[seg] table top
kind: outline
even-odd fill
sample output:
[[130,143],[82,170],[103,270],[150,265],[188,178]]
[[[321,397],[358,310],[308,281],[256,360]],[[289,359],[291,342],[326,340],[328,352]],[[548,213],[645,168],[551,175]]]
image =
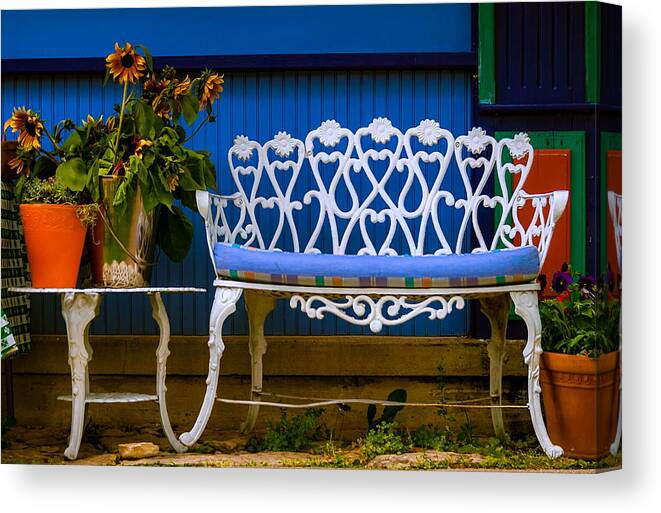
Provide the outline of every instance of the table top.
[[61,293],[90,294],[97,294],[136,293],[145,293],[149,294],[158,293],[204,293],[208,291],[204,288],[188,287],[150,287],[128,288],[45,288],[23,287],[12,287],[7,289],[12,292],[17,292],[33,294]]

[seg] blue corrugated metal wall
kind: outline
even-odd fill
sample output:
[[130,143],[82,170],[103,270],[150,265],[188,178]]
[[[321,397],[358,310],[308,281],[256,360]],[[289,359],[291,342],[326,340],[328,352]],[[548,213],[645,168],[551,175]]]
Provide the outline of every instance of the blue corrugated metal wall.
[[[193,147],[210,149],[217,166],[220,193],[234,192],[225,156],[234,136],[240,133],[264,141],[281,129],[301,138],[325,119],[332,118],[352,129],[367,125],[374,116],[388,116],[397,127],[406,128],[427,117],[434,118],[454,133],[464,133],[470,128],[471,118],[470,76],[467,71],[383,71],[317,72],[284,72],[234,73],[226,75],[226,89],[218,108],[218,122],[203,128],[193,141]],[[4,75],[2,86],[2,116],[7,119],[13,105],[26,105],[41,113],[48,122],[68,117],[79,120],[87,114],[112,113],[113,105],[121,100],[121,91],[115,86],[102,87],[102,76],[95,74]],[[156,333],[146,298],[137,296],[106,297],[101,315],[92,327],[95,333],[145,334]],[[172,264],[165,258],[160,259],[153,280],[155,285],[192,285],[210,288],[212,275],[201,219],[196,215],[194,219],[195,238],[192,251],[183,264]],[[327,334],[369,334],[369,330],[357,328],[331,317],[321,321],[312,321],[282,303],[267,322],[267,332],[273,334],[322,335]],[[207,333],[208,317],[212,296],[210,289],[208,294],[189,296],[174,295],[166,298],[173,334],[203,335]],[[384,330],[385,335],[417,335],[466,334],[468,318],[466,312],[456,312],[442,323],[419,318],[402,326]],[[34,297],[32,313],[34,333],[64,333],[64,327],[55,298]],[[247,327],[243,306],[239,305],[237,313],[230,318],[226,332],[245,335]]]

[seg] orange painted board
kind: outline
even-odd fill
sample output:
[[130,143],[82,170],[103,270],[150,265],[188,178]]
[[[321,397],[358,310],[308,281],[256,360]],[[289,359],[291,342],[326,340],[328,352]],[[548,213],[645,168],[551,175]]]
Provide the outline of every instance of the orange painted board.
[[[535,151],[533,164],[523,189],[528,193],[532,194],[571,189],[571,149],[541,149]],[[552,241],[543,267],[540,274],[545,275],[547,280],[547,286],[543,296],[555,295],[550,287],[553,274],[561,269],[563,263],[571,261],[571,193],[566,209],[556,225]],[[527,205],[519,211],[519,217],[525,226],[531,221],[534,211],[532,206]],[[519,176],[514,174],[514,187],[518,184]]]

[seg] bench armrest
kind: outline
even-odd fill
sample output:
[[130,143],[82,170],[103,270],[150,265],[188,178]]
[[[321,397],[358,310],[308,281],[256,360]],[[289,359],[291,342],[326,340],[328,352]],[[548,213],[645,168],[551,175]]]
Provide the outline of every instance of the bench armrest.
[[[249,240],[244,244],[249,244],[252,239],[249,235],[249,225],[244,227],[244,223],[246,219],[246,207],[243,195],[236,193],[229,195],[223,195],[213,194],[206,191],[196,191],[196,201],[198,210],[205,224],[206,239],[212,264],[215,273],[214,245],[219,242],[235,244],[237,237]],[[237,216],[230,216],[226,209],[231,206],[238,210],[238,217],[235,223],[231,220]]]
[[[513,205],[510,224],[503,225],[501,231],[496,235],[505,246],[511,248],[532,245],[536,246],[539,252],[540,270],[544,263],[552,240],[555,226],[565,210],[569,197],[569,191],[560,190],[546,193],[529,194],[524,191],[520,191]],[[526,226],[519,216],[519,211],[528,205],[534,210],[532,217]]]

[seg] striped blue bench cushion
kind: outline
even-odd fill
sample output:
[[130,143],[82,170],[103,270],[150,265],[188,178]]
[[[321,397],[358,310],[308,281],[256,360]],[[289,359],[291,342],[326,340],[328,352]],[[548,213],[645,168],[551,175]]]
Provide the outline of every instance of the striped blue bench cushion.
[[218,276],[244,281],[292,285],[340,287],[424,288],[463,287],[523,283],[535,280],[539,272],[539,258],[537,250],[533,245],[510,250],[497,250],[485,253],[435,256],[390,256],[311,254],[263,250],[219,243],[213,249]]

